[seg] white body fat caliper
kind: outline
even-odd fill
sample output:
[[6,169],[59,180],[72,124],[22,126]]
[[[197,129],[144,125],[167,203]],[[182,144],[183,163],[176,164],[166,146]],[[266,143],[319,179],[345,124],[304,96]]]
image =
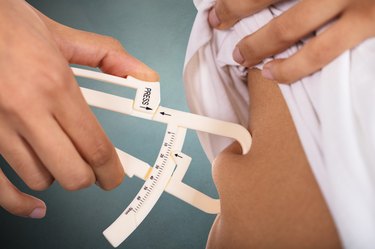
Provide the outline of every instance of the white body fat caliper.
[[103,233],[112,246],[117,247],[133,232],[149,213],[164,191],[207,213],[215,214],[220,212],[220,200],[212,198],[183,183],[182,180],[192,159],[181,152],[187,129],[191,129],[236,139],[240,144],[244,154],[250,150],[251,142],[251,137],[248,131],[240,125],[213,119],[160,106],[160,82],[149,82],[141,81],[131,77],[123,78],[84,69],[72,68],[74,74],[79,77],[83,77],[136,89],[136,95],[134,100],[129,99],[89,89],[81,88],[82,93],[89,105],[128,115],[160,122],[167,124],[165,136],[159,154],[153,167],[142,161],[118,149],[117,152],[126,173],[129,177],[136,176],[146,181],[134,199],[124,211]]

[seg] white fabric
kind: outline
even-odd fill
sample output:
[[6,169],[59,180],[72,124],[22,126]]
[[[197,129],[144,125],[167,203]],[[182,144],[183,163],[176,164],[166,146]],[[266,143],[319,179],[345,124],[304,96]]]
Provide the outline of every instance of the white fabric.
[[[292,85],[280,85],[280,88],[290,110],[303,146],[315,176],[331,211],[343,243],[346,248],[375,248],[375,242],[375,69],[375,40],[372,39],[345,53],[319,72]],[[238,41],[245,36],[251,34],[296,3],[296,1],[285,2],[260,12],[241,21],[228,31],[211,30],[207,22],[208,12],[215,0],[194,0],[198,13],[191,34],[186,57],[184,74],[185,86],[189,105],[192,111],[199,114],[247,125],[249,99],[246,86],[246,70],[233,61],[232,52]],[[232,142],[228,140],[204,134],[198,134],[208,158],[212,161],[220,151]],[[295,46],[276,56],[276,58],[284,58],[290,56],[299,49]]]

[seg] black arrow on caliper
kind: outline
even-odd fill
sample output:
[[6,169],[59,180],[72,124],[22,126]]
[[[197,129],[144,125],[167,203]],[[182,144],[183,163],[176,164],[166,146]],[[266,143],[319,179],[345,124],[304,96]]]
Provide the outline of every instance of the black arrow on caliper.
[[161,115],[166,116],[171,116],[171,115],[164,112],[160,112]]
[[178,154],[175,154],[175,157],[184,158]]
[[141,106],[139,107],[147,110],[152,110],[152,108],[148,107]]

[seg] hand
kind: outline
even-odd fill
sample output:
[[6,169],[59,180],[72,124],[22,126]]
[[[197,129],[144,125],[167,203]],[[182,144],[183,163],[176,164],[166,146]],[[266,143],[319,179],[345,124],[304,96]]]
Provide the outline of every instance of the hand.
[[[124,172],[113,146],[107,137],[85,101],[69,67],[69,63],[79,64],[101,68],[104,72],[119,76],[131,75],[144,80],[158,80],[158,75],[145,65],[128,54],[116,39],[72,29],[50,20],[22,0],[0,0],[0,152],[15,171],[32,190],[45,190],[56,179],[66,190],[76,190],[87,187],[96,182],[106,191],[120,184],[124,176]],[[0,206],[16,215],[41,218],[45,215],[46,209],[44,202],[21,192],[12,185],[0,169]]]
[[[251,67],[262,61],[263,59],[281,52],[294,44],[305,36],[333,20],[337,20],[330,27],[307,43],[299,52],[287,59],[274,60],[265,65],[262,73],[264,77],[284,83],[291,83],[319,70],[345,51],[357,45],[368,38],[375,36],[375,0],[302,0],[293,7],[272,21],[256,32],[246,37],[238,43],[233,55],[234,59],[239,63],[247,67]],[[241,19],[281,0],[263,0],[259,1],[251,0],[217,0],[215,7],[210,11],[209,20],[211,26],[221,29],[225,29],[231,26]]]

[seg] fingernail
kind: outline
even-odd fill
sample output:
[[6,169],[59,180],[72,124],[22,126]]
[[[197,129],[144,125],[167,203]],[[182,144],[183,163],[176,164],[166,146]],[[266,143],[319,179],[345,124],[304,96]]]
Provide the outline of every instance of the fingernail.
[[272,80],[274,80],[274,77],[271,70],[271,66],[269,65],[265,65],[263,68],[262,72],[262,76],[267,79]]
[[238,47],[236,47],[233,53],[233,58],[237,63],[242,64],[246,61],[245,60],[240,51]]
[[44,217],[46,213],[46,209],[44,208],[35,208],[31,213],[29,216],[31,218],[35,219],[39,219]]
[[209,14],[208,19],[209,23],[212,27],[216,27],[220,25],[221,22],[218,17],[214,8],[212,8]]

